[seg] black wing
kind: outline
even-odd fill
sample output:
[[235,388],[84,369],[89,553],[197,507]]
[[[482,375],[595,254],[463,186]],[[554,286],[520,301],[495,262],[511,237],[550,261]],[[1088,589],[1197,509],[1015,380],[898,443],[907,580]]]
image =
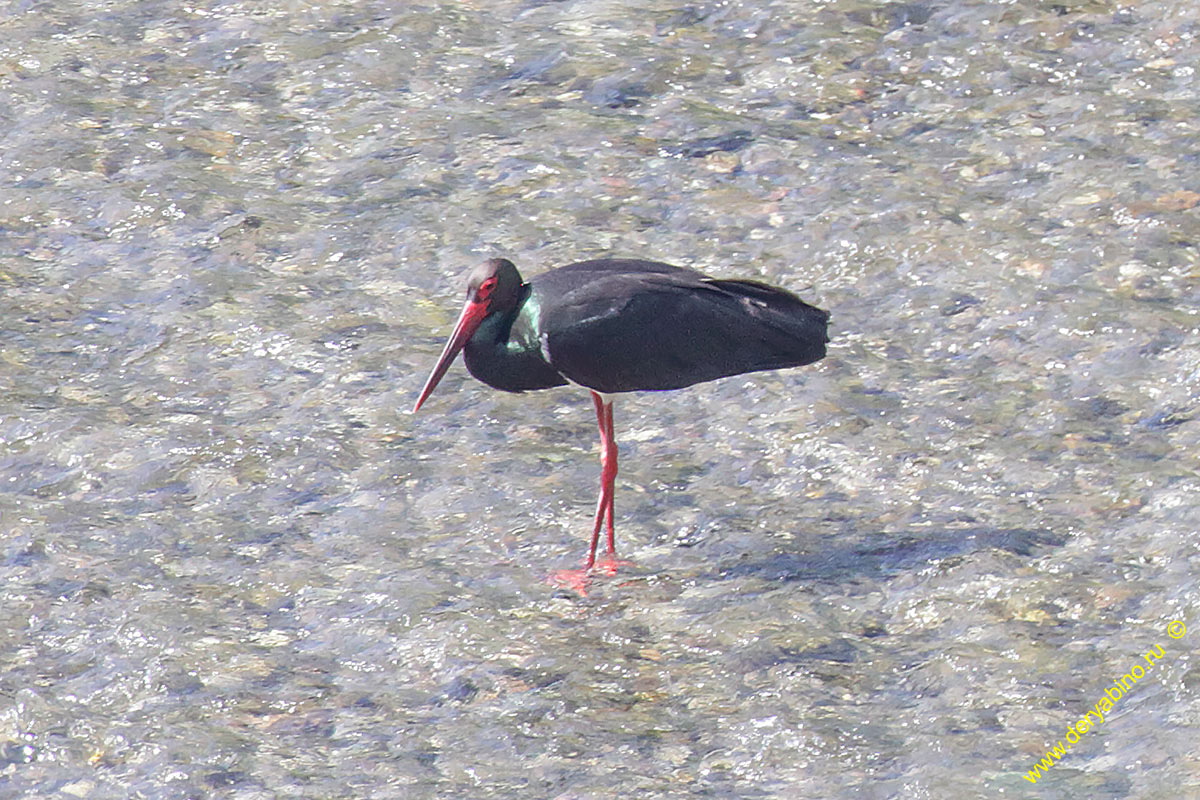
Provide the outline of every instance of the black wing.
[[589,281],[560,296],[541,321],[544,353],[555,369],[574,382],[601,392],[677,389],[700,382],[748,372],[797,366],[817,361],[825,355],[827,313],[803,302],[789,292],[752,281],[709,279],[693,271],[676,268],[650,271],[643,268],[634,273],[600,270]]

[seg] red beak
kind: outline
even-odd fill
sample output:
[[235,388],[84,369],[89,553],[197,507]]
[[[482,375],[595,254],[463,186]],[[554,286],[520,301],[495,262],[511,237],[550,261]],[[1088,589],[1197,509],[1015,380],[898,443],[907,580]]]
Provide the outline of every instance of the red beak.
[[417,411],[432,392],[444,375],[456,357],[478,328],[488,313],[487,302],[468,299],[464,307],[436,365],[429,376],[413,409],[413,414]]

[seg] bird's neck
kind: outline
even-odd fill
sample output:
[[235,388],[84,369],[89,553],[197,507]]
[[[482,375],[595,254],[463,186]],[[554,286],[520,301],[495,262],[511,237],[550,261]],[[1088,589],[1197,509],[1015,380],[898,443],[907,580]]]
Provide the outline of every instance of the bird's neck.
[[538,306],[528,286],[523,286],[517,303],[512,310],[488,315],[464,348],[464,360],[469,371],[478,379],[496,388],[511,391],[518,391],[562,385],[563,380],[545,361],[541,352],[538,323]]

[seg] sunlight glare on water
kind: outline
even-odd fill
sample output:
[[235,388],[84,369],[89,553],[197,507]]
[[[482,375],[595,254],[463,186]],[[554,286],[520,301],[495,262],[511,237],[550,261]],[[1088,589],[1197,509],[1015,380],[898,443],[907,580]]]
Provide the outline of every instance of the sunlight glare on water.
[[[1194,3],[658,2],[84,2],[0,8],[0,299],[0,797],[152,798],[647,798],[1194,797],[1197,672],[1186,637],[1165,634],[1172,619],[1198,629],[1196,474],[1200,281]],[[603,254],[645,257],[784,286],[832,313],[830,355],[816,366],[619,399],[616,513],[620,554],[636,563],[578,596],[544,580],[583,556],[599,474],[592,403],[577,388],[505,396],[453,367],[418,415],[408,413],[462,303],[463,273],[484,257],[511,257],[526,275]],[[1062,756],[1031,772],[1114,683],[1157,644],[1167,655]]]

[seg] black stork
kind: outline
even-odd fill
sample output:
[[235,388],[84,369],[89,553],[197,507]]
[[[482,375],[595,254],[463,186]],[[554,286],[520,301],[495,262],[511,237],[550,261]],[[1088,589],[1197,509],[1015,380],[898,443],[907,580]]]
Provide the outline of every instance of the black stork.
[[624,392],[673,390],[731,375],[806,365],[825,357],[827,312],[806,303],[788,291],[751,280],[715,279],[689,269],[652,261],[629,259],[599,259],[570,264],[524,281],[511,260],[493,258],[479,265],[468,276],[465,306],[414,407],[414,414],[430,395],[461,350],[469,373],[497,390],[520,392],[576,384],[591,391],[601,438],[602,479],[589,552],[584,569],[559,573],[562,581],[579,589],[597,564],[596,553],[600,532],[607,523],[607,556],[599,565],[612,575],[616,567],[613,509],[617,456],[613,422],[613,395]]

